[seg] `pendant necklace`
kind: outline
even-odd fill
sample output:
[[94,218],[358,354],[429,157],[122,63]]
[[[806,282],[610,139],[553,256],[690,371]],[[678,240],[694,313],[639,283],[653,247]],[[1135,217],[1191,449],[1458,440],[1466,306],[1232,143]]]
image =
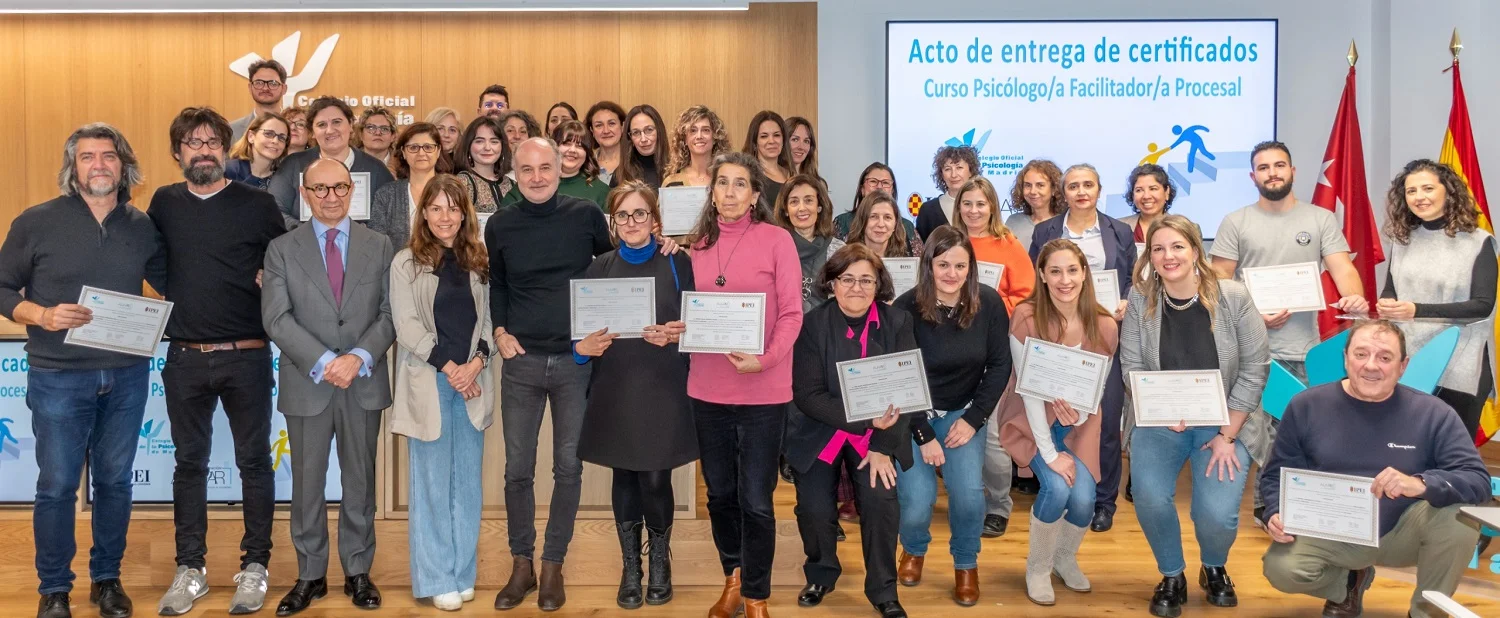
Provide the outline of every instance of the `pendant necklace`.
[[[715,281],[716,286],[723,287],[727,284],[727,280],[724,274],[725,270],[725,264],[719,260],[716,254],[716,258],[719,268],[719,274]],[[748,234],[749,228],[747,227],[744,234],[737,241],[728,256],[729,259],[732,263],[732,257],[739,245]]]

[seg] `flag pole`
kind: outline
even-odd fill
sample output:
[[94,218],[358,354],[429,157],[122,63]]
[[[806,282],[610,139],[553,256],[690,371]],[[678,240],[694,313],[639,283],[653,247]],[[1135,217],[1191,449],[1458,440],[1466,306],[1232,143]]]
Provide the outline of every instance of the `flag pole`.
[[1350,67],[1353,68],[1357,62],[1359,56],[1355,42],[1352,38],[1346,57]]
[[1459,60],[1459,55],[1463,48],[1463,46],[1456,26],[1453,30],[1450,41],[1449,50],[1452,55],[1454,63],[1457,64]]

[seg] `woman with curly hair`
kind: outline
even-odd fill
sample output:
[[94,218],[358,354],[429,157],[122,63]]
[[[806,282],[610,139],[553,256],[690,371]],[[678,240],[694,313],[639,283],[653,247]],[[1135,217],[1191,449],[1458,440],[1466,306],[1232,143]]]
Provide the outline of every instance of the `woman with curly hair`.
[[732,150],[724,124],[718,115],[706,106],[696,105],[686,109],[679,116],[673,132],[670,172],[662,181],[662,186],[707,186],[711,183],[710,167],[715,158]]
[[[1463,322],[1459,341],[1435,394],[1458,412],[1472,439],[1476,434],[1483,405],[1493,391],[1493,357],[1488,342],[1492,335],[1496,301],[1497,261],[1493,235],[1478,227],[1475,203],[1464,180],[1451,167],[1425,158],[1408,163],[1393,181],[1387,195],[1387,219],[1384,232],[1392,240],[1389,267],[1382,296],[1374,307],[1382,318],[1397,320],[1407,339],[1409,348],[1416,351],[1455,321]],[[1438,318],[1445,321],[1412,322],[1412,318]]]
[[959,225],[956,207],[958,190],[974,177],[981,174],[976,150],[968,146],[948,146],[944,145],[934,154],[932,169],[932,178],[935,184],[943,193],[923,203],[917,217],[916,228],[918,234],[924,241],[934,229],[943,225]]
[[1171,182],[1165,169],[1159,165],[1148,163],[1137,166],[1132,170],[1127,179],[1127,189],[1124,195],[1125,200],[1135,214],[1119,219],[1123,223],[1133,229],[1135,243],[1146,243],[1145,234],[1154,222],[1167,213],[1177,194],[1177,190]]
[[1050,160],[1034,159],[1027,162],[1016,176],[1010,192],[1010,203],[1015,212],[1003,222],[1024,246],[1030,247],[1032,234],[1036,225],[1067,211],[1062,188],[1062,173],[1060,168]]

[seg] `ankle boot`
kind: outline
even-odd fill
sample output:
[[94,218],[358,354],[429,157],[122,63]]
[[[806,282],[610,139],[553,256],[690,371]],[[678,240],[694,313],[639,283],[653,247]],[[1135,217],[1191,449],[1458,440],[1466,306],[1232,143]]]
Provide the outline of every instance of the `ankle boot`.
[[733,618],[741,611],[743,604],[740,592],[741,582],[740,569],[736,568],[726,579],[724,589],[718,602],[711,607],[708,614],[709,618]]
[[554,611],[561,608],[565,604],[566,599],[563,576],[563,564],[559,562],[552,562],[543,560],[540,572],[540,581],[538,597],[538,607],[543,611]]
[[673,597],[670,540],[672,527],[662,529],[647,528],[649,557],[649,584],[646,591],[645,603],[652,605],[661,605],[670,601]]
[[534,570],[533,562],[529,557],[514,556],[512,570],[507,583],[497,595],[495,602],[495,608],[501,610],[508,610],[519,606],[529,594],[537,589],[537,582]]
[[1053,572],[1062,580],[1066,588],[1075,592],[1090,592],[1091,583],[1081,570],[1077,560],[1078,552],[1087,531],[1085,527],[1075,526],[1063,520],[1056,523],[1058,530],[1058,541],[1054,556]]
[[624,609],[637,609],[643,605],[641,546],[641,534],[644,524],[639,522],[617,522],[616,526],[622,554],[622,573],[617,594],[617,605]]
[[1051,581],[1058,541],[1059,524],[1055,522],[1050,524],[1040,521],[1034,514],[1030,516],[1029,545],[1025,579],[1028,599],[1037,604],[1046,606],[1055,605],[1055,593]]
[[744,599],[745,618],[769,618],[768,600],[762,599]]

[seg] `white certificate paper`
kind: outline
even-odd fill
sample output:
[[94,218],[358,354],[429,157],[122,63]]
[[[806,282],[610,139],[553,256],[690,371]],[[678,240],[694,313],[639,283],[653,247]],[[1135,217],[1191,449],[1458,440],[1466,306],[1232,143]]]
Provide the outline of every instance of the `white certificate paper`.
[[707,200],[709,187],[674,186],[661,188],[658,192],[659,204],[662,220],[663,234],[667,236],[678,236],[690,234],[694,228]]
[[718,353],[740,352],[755,355],[764,354],[765,332],[765,311],[766,295],[762,293],[721,293],[684,291],[682,295],[681,315],[686,327],[679,343],[679,352]]
[[854,422],[879,418],[893,405],[903,413],[925,411],[932,408],[930,392],[920,349],[890,354],[840,362],[836,366],[839,377],[839,386],[847,421]]
[[1118,308],[1122,300],[1119,289],[1117,276],[1114,270],[1105,270],[1097,272],[1093,272],[1092,276],[1095,292],[1096,302],[1102,307],[1113,314]]
[[1192,371],[1131,371],[1129,377],[1137,427],[1172,427],[1184,421],[1188,427],[1207,426],[1224,426],[1229,424],[1229,412],[1219,370],[1196,370]]
[[977,279],[979,283],[987,285],[998,291],[1002,280],[1005,267],[1004,265],[990,262],[977,261]]
[[171,302],[152,299],[84,286],[77,303],[93,312],[90,324],[68,330],[63,343],[146,357],[154,357],[173,307]]
[[1321,472],[1283,467],[1280,471],[1280,512],[1285,533],[1294,536],[1305,536],[1372,547],[1379,547],[1379,515],[1378,500],[1371,488],[1373,478]]
[[619,278],[615,279],[582,279],[570,280],[570,311],[571,339],[579,340],[598,330],[605,328],[623,338],[643,338],[645,327],[655,324],[655,280],[651,278]]
[[[352,188],[348,197],[350,205],[348,215],[352,220],[363,221],[369,219],[372,193],[370,188],[371,178],[369,172],[351,172]],[[305,197],[303,187],[303,174],[298,175],[298,198],[300,210],[300,220],[305,222],[312,218],[312,210]]]
[[1249,290],[1258,311],[1264,314],[1274,314],[1284,310],[1292,313],[1321,310],[1326,307],[1321,282],[1321,269],[1315,261],[1288,265],[1242,269],[1243,281]]
[[1136,251],[1137,255],[1137,259],[1140,259],[1144,254],[1146,250],[1146,243],[1135,243]]
[[895,295],[899,297],[907,291],[917,287],[920,262],[919,258],[883,258],[883,262],[892,279]]
[[1088,414],[1096,411],[1103,393],[1105,380],[1109,370],[1111,359],[1105,356],[1039,339],[1028,337],[1025,342],[1025,350],[1020,366],[1016,389],[1017,393],[1048,401],[1064,399],[1080,413]]

